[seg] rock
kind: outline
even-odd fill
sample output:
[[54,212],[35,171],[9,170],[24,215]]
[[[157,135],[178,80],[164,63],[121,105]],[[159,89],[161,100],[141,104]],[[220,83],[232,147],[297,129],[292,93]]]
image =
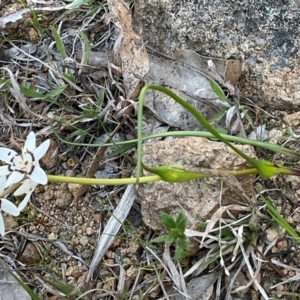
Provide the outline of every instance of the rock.
[[41,258],[39,253],[36,247],[33,243],[29,242],[30,243],[27,243],[24,249],[18,258],[19,261],[27,265],[30,265],[35,264],[39,262]]
[[11,274],[13,271],[9,269],[9,267],[4,261],[0,259],[0,294],[2,299],[15,299],[30,300],[31,298],[28,294]]
[[231,57],[242,59],[244,63],[244,70],[239,86],[242,93],[260,105],[286,110],[300,108],[300,83],[299,79],[300,69],[298,51],[300,43],[300,17],[299,10],[293,1],[281,0],[247,1],[249,0],[227,1],[218,0],[212,1],[183,1],[171,0],[167,1],[135,0],[135,14],[134,18],[137,32],[142,32],[144,41],[155,49],[172,56],[175,51],[181,49],[188,49],[196,51],[202,55],[216,58],[227,59]]
[[55,193],[56,198],[55,203],[57,207],[63,209],[69,207],[71,203],[74,198],[71,192],[69,191],[68,184],[64,183],[63,182],[60,186],[60,187]]
[[57,153],[58,149],[58,146],[56,141],[52,139],[50,139],[50,145],[48,150],[45,155],[41,158],[41,163],[43,167],[47,170],[49,170],[56,166],[58,162],[58,157]]
[[[184,211],[188,214],[196,221],[205,221],[214,213],[219,206],[221,185],[220,187],[220,179],[210,178],[194,180],[182,183],[169,183],[162,181],[144,184],[138,189],[138,201],[140,202],[143,219],[146,225],[156,231],[164,229],[161,222],[161,212],[166,212],[176,217],[180,211]],[[208,168],[214,170],[219,169],[223,170],[230,169],[242,169],[246,167],[245,161],[232,150],[221,142],[214,142],[204,138],[195,138],[192,137],[148,143],[144,145],[143,156],[143,162],[152,167],[170,163],[178,163],[182,165],[186,168]],[[233,204],[241,201],[238,194],[223,181],[222,205]],[[253,176],[246,176],[240,180],[246,194],[250,195]],[[237,147],[251,157],[255,157],[254,151],[253,147],[246,145],[238,146]]]

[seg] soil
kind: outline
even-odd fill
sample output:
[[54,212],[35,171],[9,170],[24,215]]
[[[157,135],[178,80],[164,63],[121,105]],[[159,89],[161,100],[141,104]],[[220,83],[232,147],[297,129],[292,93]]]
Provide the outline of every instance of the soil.
[[[26,106],[16,100],[5,85],[1,85],[0,94],[3,101],[0,108],[1,124],[0,146],[18,150],[31,130],[37,133],[39,143],[50,137],[52,146],[40,164],[48,174],[84,177],[98,152],[96,147],[78,146],[79,143],[95,144],[104,139],[106,132],[113,132],[120,120],[116,118],[118,101],[124,94],[123,79],[107,70],[100,69],[101,74],[92,73],[95,68],[85,66],[80,68],[76,65],[74,53],[83,51],[84,46],[75,30],[82,30],[94,51],[112,50],[117,36],[107,14],[107,4],[103,3],[98,12],[91,15],[91,5],[70,12],[60,11],[38,12],[39,27],[32,25],[32,14],[28,14],[6,28],[5,37],[2,41],[3,62],[16,76],[19,84],[27,87]],[[138,299],[138,295],[143,295],[144,299],[161,299],[163,293],[157,279],[160,275],[167,291],[171,288],[172,282],[166,274],[162,265],[154,255],[144,254],[154,232],[142,222],[141,210],[137,203],[133,206],[127,219],[101,263],[93,281],[85,282],[98,239],[124,192],[124,187],[91,186],[79,197],[79,189],[75,184],[51,183],[36,189],[27,208],[16,218],[4,215],[7,233],[1,242],[0,254],[3,259],[41,299],[64,299],[59,282],[76,289],[67,299],[78,299],[82,293],[87,293],[85,299]],[[257,279],[268,294],[279,299],[295,299],[300,297],[299,281],[279,285],[274,289],[270,289],[274,285],[280,283],[284,277],[290,278],[300,273],[300,249],[294,238],[267,219],[262,218],[257,225],[259,229],[258,245],[271,246],[265,254],[265,261]],[[277,176],[265,182],[257,178],[253,185],[267,198],[272,200],[275,207],[295,230],[300,235],[300,181],[297,177]],[[276,142],[294,150],[299,151],[298,133],[300,116],[279,111],[263,111],[256,107],[252,113],[256,125],[267,122],[269,131],[276,130],[279,135]],[[107,150],[102,157],[96,176],[110,178],[123,178],[132,176],[135,166],[133,149],[127,149],[124,155]],[[70,85],[57,97],[30,97],[30,91],[45,93],[62,86],[67,83],[53,73],[51,68],[66,72],[74,76],[77,89]],[[49,31],[49,23],[59,28],[71,64],[66,64],[54,42],[53,32]],[[133,111],[119,131],[120,139],[135,138],[136,118]],[[257,156],[297,168],[298,160],[287,159],[280,155],[275,155],[266,151],[257,151]],[[234,299],[262,299],[254,283],[247,290],[234,295]],[[22,2],[2,3],[0,17],[26,8]],[[247,269],[243,268],[236,287],[245,285],[250,279]],[[187,271],[202,253],[197,253],[182,265],[183,272]],[[63,4],[54,1],[48,4],[41,1],[37,7],[58,7]],[[21,51],[26,51],[45,63],[24,56]],[[285,264],[275,271],[272,259]],[[160,256],[164,248],[157,245],[156,252]],[[289,124],[295,136],[287,136]],[[226,287],[225,276],[221,282]],[[267,215],[265,207],[261,212]],[[96,110],[101,106],[101,114]]]

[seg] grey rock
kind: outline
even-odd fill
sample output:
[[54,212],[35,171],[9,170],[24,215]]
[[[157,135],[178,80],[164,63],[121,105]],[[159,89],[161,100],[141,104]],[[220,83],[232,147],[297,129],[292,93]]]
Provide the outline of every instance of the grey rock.
[[245,96],[249,97],[260,105],[281,109],[294,109],[300,107],[300,83],[299,78],[300,72],[298,51],[300,44],[300,11],[297,5],[300,1],[284,0],[238,0],[226,1],[218,0],[186,1],[170,0],[166,1],[156,0],[135,0],[135,21],[136,27],[143,35],[144,40],[147,44],[164,53],[170,55],[180,49],[190,49],[196,51],[201,55],[225,59],[232,57],[244,60],[244,72],[239,84],[240,89]]
[[0,294],[1,299],[12,300],[18,300],[16,299],[25,300],[30,300],[31,298],[28,293],[24,290],[14,277],[11,274],[12,271],[9,270],[9,266],[2,260],[0,258]]

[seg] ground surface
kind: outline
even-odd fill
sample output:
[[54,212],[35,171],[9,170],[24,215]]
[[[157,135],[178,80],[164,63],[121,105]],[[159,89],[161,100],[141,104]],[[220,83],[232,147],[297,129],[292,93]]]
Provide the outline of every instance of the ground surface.
[[[119,123],[123,123],[116,136],[116,141],[135,138],[136,118],[133,113],[126,119],[119,117],[123,107],[119,104],[125,92],[121,76],[108,69],[76,65],[75,54],[84,50],[86,38],[91,45],[92,51],[104,51],[112,49],[117,37],[107,14],[107,6],[84,7],[70,12],[63,10],[43,12],[40,8],[59,7],[62,3],[36,4],[39,8],[37,18],[26,11],[26,18],[8,23],[2,43],[4,51],[4,65],[9,67],[15,75],[19,84],[25,87],[23,102],[13,96],[8,86],[1,82],[1,146],[11,147],[18,150],[31,130],[36,132],[40,141],[51,138],[50,150],[40,163],[48,174],[84,177],[89,171],[95,156],[101,159],[95,176],[111,178],[130,177],[135,167],[132,147],[114,154],[111,149],[99,155],[99,148],[87,146],[108,140],[106,132],[112,133]],[[124,192],[125,187],[93,186],[84,191],[74,185],[49,183],[36,189],[29,205],[18,218],[5,217],[7,234],[3,240],[0,251],[1,256],[42,299],[63,299],[58,282],[77,288],[68,299],[79,299],[80,293],[87,293],[84,299],[133,299],[134,295],[144,295],[144,299],[159,299],[163,294],[158,280],[159,274],[164,280],[166,290],[172,285],[162,266],[154,256],[141,256],[153,233],[142,222],[138,204],[133,207],[113,244],[106,253],[95,280],[85,283],[86,278],[99,236]],[[264,249],[274,241],[266,255],[266,259],[274,258],[285,264],[277,274],[267,263],[263,264],[258,280],[269,295],[283,299],[296,299],[300,297],[299,283],[283,284],[271,290],[271,286],[281,282],[280,276],[292,277],[299,273],[300,263],[300,249],[296,242],[285,232],[279,229],[267,219],[260,219],[257,225],[259,236],[259,245],[263,245]],[[255,188],[264,191],[264,195],[272,200],[277,209],[296,231],[300,234],[300,214],[299,207],[300,181],[296,178],[278,176],[265,182],[258,179],[253,183]],[[286,135],[287,126],[292,125],[294,136],[289,135],[289,139],[278,139],[277,142],[295,150],[300,150],[297,138],[300,116],[288,117],[285,112],[277,111],[264,112],[257,108],[253,112],[254,126],[267,122],[269,129]],[[257,156],[297,167],[298,161],[285,159],[265,151],[258,151]],[[54,32],[49,29],[50,24],[58,28],[68,59],[62,59],[59,49],[55,44]],[[235,294],[235,299],[261,299],[257,288],[253,285],[245,292]],[[0,16],[26,8],[24,4],[10,2],[2,4]],[[247,283],[250,277],[245,267],[236,282],[237,287]],[[202,253],[199,253],[182,264],[183,273],[189,269]],[[66,73],[74,80],[68,83],[57,76],[57,71]],[[54,90],[57,94],[40,97]],[[79,35],[77,31],[83,32],[85,37]],[[2,76],[8,79],[4,70]],[[59,89],[67,83],[63,91]],[[160,255],[163,249],[157,248]],[[30,58],[23,53],[30,53]],[[221,283],[226,286],[225,279]]]

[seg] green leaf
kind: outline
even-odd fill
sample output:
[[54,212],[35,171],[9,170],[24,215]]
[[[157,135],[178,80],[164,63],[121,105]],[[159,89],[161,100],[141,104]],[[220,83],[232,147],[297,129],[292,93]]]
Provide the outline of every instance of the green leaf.
[[43,300],[34,292],[33,291],[33,290],[23,282],[20,278],[16,276],[12,273],[11,273],[12,275],[25,291],[29,294],[32,299],[33,300]]
[[[70,294],[74,291],[74,287],[71,286],[61,282],[57,281],[52,281],[45,278],[44,277],[45,282],[46,282],[50,285],[55,289],[62,293],[66,294],[64,295],[68,295]],[[78,297],[82,295],[82,292],[78,292],[74,294],[77,298]],[[87,299],[87,297],[86,296],[81,299]]]
[[268,213],[269,213],[274,220],[290,234],[298,243],[299,245],[300,243],[300,238],[296,231],[290,225],[280,214],[272,204],[270,201],[265,198],[264,198],[262,194],[260,194],[260,195],[267,206]]
[[[210,119],[209,118],[208,123],[212,124],[213,123],[217,121],[220,121],[226,114],[228,109],[223,109],[221,110]],[[227,132],[226,130],[225,135]],[[224,133],[223,131],[222,133]]]
[[[114,157],[119,155],[120,154],[125,154],[123,153],[129,149],[133,148],[133,145],[129,144],[125,145],[123,145],[112,148],[115,149],[106,157],[109,158]],[[126,155],[125,156],[126,158]]]
[[170,236],[168,235],[163,235],[158,237],[157,237],[151,240],[151,242],[159,243],[163,242],[165,243],[169,243],[174,242],[174,239],[170,239]]
[[174,258],[176,259],[180,259],[178,260],[186,258],[189,254],[189,253],[186,249],[178,248],[180,247],[176,248],[175,253],[175,254]]
[[66,9],[74,9],[80,7],[80,6],[88,3],[92,0],[76,0],[71,3],[65,6]]
[[88,39],[85,34],[81,31],[77,31],[81,38],[83,39],[84,43],[84,59],[83,64],[88,64],[88,62],[90,58],[91,49],[89,40]]
[[75,81],[75,77],[70,73],[63,73],[64,77],[70,80],[70,81],[74,83]]
[[180,231],[184,232],[184,231],[186,228],[186,224],[187,220],[185,215],[184,215],[181,211],[177,217],[176,221],[176,225],[177,227]]
[[30,19],[31,22],[34,27],[38,32],[40,36],[44,36],[45,35],[44,31],[39,22],[39,19],[36,12],[35,11],[35,10],[30,8],[32,15],[32,19]]
[[105,89],[101,88],[103,89],[100,89],[99,95],[97,99],[98,110],[101,111],[102,106],[104,101],[105,95]]
[[189,238],[185,236],[183,237],[181,237],[177,238],[176,243],[178,247],[186,249],[188,246],[189,242]]
[[172,217],[170,215],[166,213],[162,213],[161,215],[162,221],[165,227],[170,230],[170,229],[175,228],[176,228],[176,223]]
[[54,98],[60,95],[60,94],[64,92],[64,91],[68,85],[62,85],[64,86],[60,86],[56,88],[54,88],[43,97],[53,100],[53,98]]
[[218,83],[211,78],[208,78],[208,79],[210,83],[211,87],[218,97],[219,99],[227,103],[232,104],[228,99],[224,93],[224,92]]
[[66,54],[64,45],[60,36],[58,32],[54,26],[50,26],[51,31],[56,43],[58,49],[61,55],[63,60],[67,58],[67,54]]

